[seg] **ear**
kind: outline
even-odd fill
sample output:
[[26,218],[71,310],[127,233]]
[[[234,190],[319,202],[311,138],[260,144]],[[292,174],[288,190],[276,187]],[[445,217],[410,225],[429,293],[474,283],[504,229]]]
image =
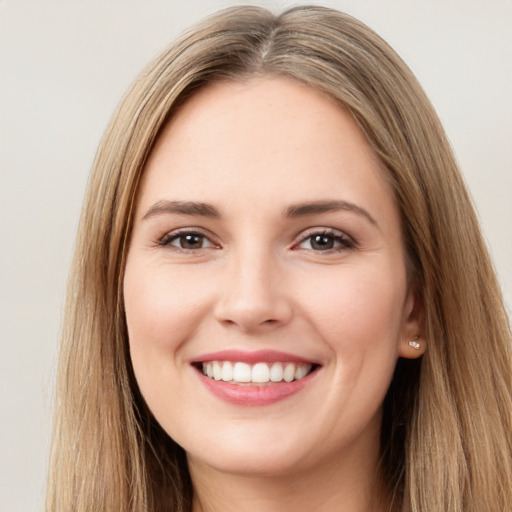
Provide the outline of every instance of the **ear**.
[[424,324],[424,305],[419,293],[415,287],[411,287],[409,291],[405,302],[403,324],[399,345],[398,356],[409,359],[416,359],[425,353],[426,348],[426,344]]

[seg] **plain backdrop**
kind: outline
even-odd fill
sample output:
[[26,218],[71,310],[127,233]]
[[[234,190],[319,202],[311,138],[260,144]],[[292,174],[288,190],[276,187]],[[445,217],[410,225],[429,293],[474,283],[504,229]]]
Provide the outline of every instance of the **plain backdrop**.
[[[83,194],[94,154],[105,126],[122,93],[144,65],[186,27],[218,9],[236,3],[222,0],[163,1],[151,0],[71,0],[56,1],[0,0],[0,315],[0,512],[29,512],[43,509],[57,351],[66,281]],[[417,75],[441,117],[475,201],[509,307],[512,302],[512,0],[341,0],[321,2],[359,17],[389,41]],[[298,2],[270,0],[253,2],[279,11]]]

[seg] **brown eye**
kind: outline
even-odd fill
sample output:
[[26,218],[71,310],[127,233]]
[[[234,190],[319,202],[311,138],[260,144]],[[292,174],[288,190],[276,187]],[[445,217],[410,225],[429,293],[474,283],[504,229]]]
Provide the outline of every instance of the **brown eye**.
[[320,250],[318,251],[333,249],[335,241],[332,236],[325,235],[315,235],[310,238],[310,242],[312,250]]
[[170,234],[163,238],[159,245],[164,246],[168,246],[179,249],[186,250],[197,250],[214,247],[214,244],[204,235],[200,233],[190,232],[184,232],[176,234]]
[[192,234],[186,234],[188,235],[183,235],[177,238],[180,247],[184,249],[197,249],[203,247],[204,238],[202,235]]
[[304,238],[297,247],[300,249],[305,249],[317,252],[338,251],[354,248],[355,244],[349,237],[342,232],[335,230],[337,231],[323,231],[310,234]]

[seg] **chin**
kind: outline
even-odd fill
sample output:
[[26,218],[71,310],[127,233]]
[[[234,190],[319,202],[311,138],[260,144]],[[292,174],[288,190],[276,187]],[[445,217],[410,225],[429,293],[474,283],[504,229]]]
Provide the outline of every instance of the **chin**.
[[316,468],[324,467],[339,463],[343,459],[355,460],[368,456],[371,460],[379,450],[381,418],[380,408],[369,420],[362,424],[345,419],[341,421],[342,425],[327,425],[326,417],[316,422],[310,417],[288,422],[284,419],[272,421],[254,421],[250,423],[239,420],[224,425],[212,423],[209,434],[203,430],[202,436],[190,436],[181,443],[187,454],[187,458],[191,467],[208,467],[215,471],[230,474],[258,477],[284,477],[312,471]]
[[302,466],[300,459],[297,454],[278,452],[272,452],[269,450],[262,450],[257,447],[248,448],[243,451],[235,450],[231,449],[227,450],[221,450],[218,455],[210,454],[206,456],[195,457],[192,453],[187,452],[187,459],[190,465],[203,466],[205,465],[216,471],[229,474],[234,474],[242,476],[265,477],[283,477],[297,472]]

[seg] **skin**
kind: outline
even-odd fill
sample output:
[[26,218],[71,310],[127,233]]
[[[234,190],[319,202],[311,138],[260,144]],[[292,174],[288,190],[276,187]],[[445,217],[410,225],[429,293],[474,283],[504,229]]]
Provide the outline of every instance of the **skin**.
[[[132,363],[143,396],[163,429],[186,450],[195,493],[193,511],[239,511],[338,510],[341,503],[346,511],[379,510],[387,492],[378,470],[381,406],[398,357],[419,357],[425,346],[416,351],[407,342],[420,332],[418,306],[407,283],[399,213],[383,168],[349,114],[331,100],[313,89],[284,78],[259,78],[240,83],[223,83],[209,86],[190,99],[164,128],[147,162],[139,192],[124,282],[124,294]],[[226,349],[255,350],[276,349],[316,362],[320,367],[301,391],[272,405],[246,407],[228,403],[211,394],[190,361],[206,353]],[[164,201],[204,202],[218,210],[220,217],[165,211],[154,207]],[[291,206],[314,201],[344,201],[356,207],[291,216],[284,214]],[[201,233],[192,247],[185,244],[184,231]],[[315,244],[314,235],[325,236],[326,247]]]

